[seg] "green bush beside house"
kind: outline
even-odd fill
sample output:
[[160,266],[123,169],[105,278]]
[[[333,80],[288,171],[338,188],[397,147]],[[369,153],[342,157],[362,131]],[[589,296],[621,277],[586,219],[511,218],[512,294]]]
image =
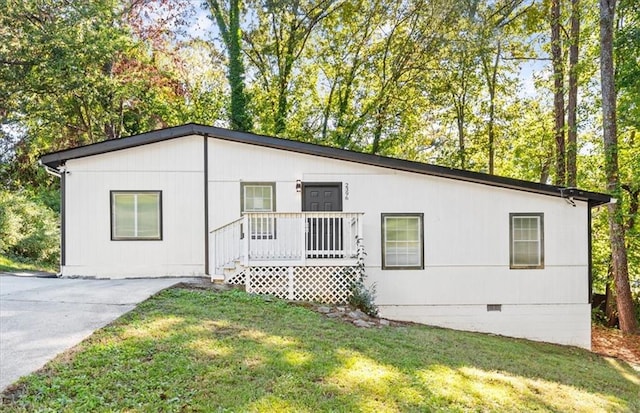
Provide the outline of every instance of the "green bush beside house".
[[46,204],[44,200],[19,193],[14,193],[6,191],[0,191],[0,254],[22,261],[31,263],[43,268],[55,268],[59,262],[60,246],[59,213]]

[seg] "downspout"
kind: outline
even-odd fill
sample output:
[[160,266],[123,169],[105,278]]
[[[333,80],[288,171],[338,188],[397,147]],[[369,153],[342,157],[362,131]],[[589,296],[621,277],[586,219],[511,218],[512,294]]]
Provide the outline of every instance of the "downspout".
[[593,289],[593,269],[592,246],[592,209],[595,207],[589,201],[587,214],[588,238],[588,300],[587,302],[592,305]]
[[611,197],[609,203],[599,204],[593,203],[589,200],[588,207],[588,215],[587,219],[588,227],[588,303],[592,305],[593,289],[593,267],[592,246],[593,242],[592,237],[592,209],[610,204],[616,204],[618,199]]
[[204,260],[205,272],[205,276],[210,276],[210,272],[209,267],[210,267],[209,258],[209,229],[208,231],[209,223],[209,207],[208,178],[208,162],[208,141],[209,137],[208,134],[204,134],[204,144],[203,148],[204,156],[204,163],[203,167],[204,173],[204,239],[204,251],[205,255]]

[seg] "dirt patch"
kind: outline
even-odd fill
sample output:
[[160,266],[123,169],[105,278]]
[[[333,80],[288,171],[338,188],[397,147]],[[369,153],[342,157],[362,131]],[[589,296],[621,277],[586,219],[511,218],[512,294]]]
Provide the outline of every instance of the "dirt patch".
[[215,282],[211,282],[209,278],[203,277],[202,277],[187,281],[176,284],[171,288],[179,288],[197,290],[208,290],[221,292],[230,290],[235,289],[244,290],[244,285],[234,285],[222,283]]
[[633,365],[636,369],[640,369],[640,335],[634,334],[623,334],[620,330],[594,325],[592,328],[592,351],[603,356],[614,357],[625,361]]

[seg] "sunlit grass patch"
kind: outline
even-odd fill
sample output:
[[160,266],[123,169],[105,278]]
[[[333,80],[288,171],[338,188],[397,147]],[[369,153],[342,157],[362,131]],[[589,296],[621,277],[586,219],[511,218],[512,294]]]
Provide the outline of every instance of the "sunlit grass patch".
[[[603,357],[615,370],[619,372],[620,375],[632,383],[638,385],[640,389],[640,376],[636,374],[637,368],[634,368],[635,371],[630,370],[629,365],[619,360],[609,357]],[[640,397],[640,390],[639,391],[639,399]]]
[[233,350],[232,346],[225,345],[216,340],[208,339],[196,339],[188,344],[189,348],[204,355],[208,357],[220,357],[229,356]]
[[309,412],[514,411],[565,411],[569,412],[604,411],[640,411],[639,375],[626,364],[607,360],[583,350],[520,340],[420,326],[389,327],[380,329],[362,329],[324,317],[305,308],[236,291],[221,293],[171,288],[145,302],[113,324],[99,331],[68,354],[57,359],[40,372],[24,379],[20,387],[4,400],[3,411],[136,411],[264,412],[281,411]]
[[167,336],[178,330],[176,329],[177,325],[184,321],[182,318],[169,315],[165,317],[156,319],[144,324],[136,324],[130,325],[123,329],[121,336],[123,339],[136,338],[140,339],[143,338],[150,338],[159,339]]
[[337,369],[329,378],[328,381],[333,383],[349,392],[357,391],[361,389],[381,396],[388,395],[390,386],[397,384],[401,380],[401,375],[394,366],[387,366],[377,361],[358,353],[343,349],[338,349],[337,355],[341,362],[341,368]]
[[311,361],[313,357],[311,353],[305,352],[304,351],[288,350],[282,355],[285,361],[293,366],[301,366]]
[[456,369],[446,366],[435,366],[419,373],[425,385],[434,391],[434,395],[471,407],[478,405],[489,406],[493,409],[507,411],[526,410],[525,406],[541,406],[550,411],[566,411],[585,412],[601,411],[605,412],[616,411],[624,411],[624,405],[618,403],[615,399],[596,392],[590,392],[556,382],[510,375],[497,371],[488,371],[472,367],[461,367]]
[[19,260],[15,258],[0,254],[0,272],[20,272],[43,271],[55,273],[59,269],[56,267],[47,265],[43,265]]

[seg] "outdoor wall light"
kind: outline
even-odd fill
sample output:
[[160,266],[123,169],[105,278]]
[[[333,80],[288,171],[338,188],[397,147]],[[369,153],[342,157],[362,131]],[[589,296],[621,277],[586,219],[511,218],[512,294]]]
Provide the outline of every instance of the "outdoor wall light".
[[296,192],[300,193],[302,190],[302,184],[301,180],[296,180]]

